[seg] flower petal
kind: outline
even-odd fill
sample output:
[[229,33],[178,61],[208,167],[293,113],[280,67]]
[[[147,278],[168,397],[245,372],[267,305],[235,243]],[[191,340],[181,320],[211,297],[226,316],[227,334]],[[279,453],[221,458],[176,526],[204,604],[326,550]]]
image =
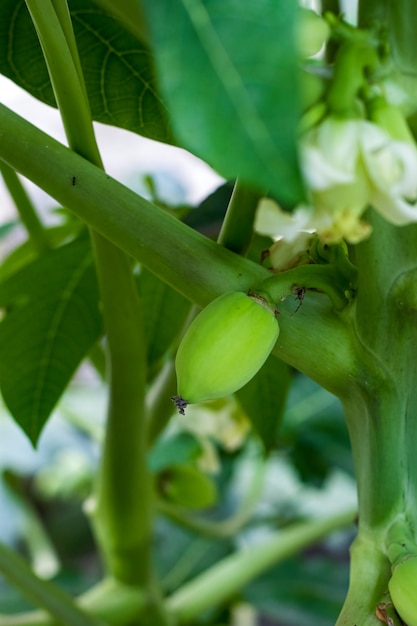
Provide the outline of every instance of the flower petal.
[[305,230],[308,226],[312,210],[311,208],[301,204],[293,213],[283,211],[276,202],[268,198],[264,198],[259,202],[256,214],[254,226],[255,231],[262,235],[270,236],[274,239],[278,239],[284,237],[290,241],[294,240],[297,236],[300,230]]
[[415,222],[417,222],[417,204],[406,200],[400,196],[394,196],[381,190],[376,188],[371,194],[370,203],[385,219],[395,225],[399,226]]
[[301,144],[301,157],[302,167],[308,186],[313,190],[323,190],[335,184],[354,182],[356,174],[359,147],[360,121],[354,120],[343,120],[333,117],[328,117],[324,122],[307,133],[303,138]]

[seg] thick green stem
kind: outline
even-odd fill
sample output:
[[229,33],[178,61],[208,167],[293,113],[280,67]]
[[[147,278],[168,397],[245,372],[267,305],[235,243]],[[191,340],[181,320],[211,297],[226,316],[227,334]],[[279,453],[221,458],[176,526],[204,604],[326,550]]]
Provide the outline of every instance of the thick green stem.
[[375,541],[373,533],[360,532],[351,548],[350,581],[348,592],[342,611],[335,626],[382,626],[376,614],[377,605],[383,600],[387,590],[390,573],[390,566],[389,562]]
[[4,162],[0,162],[0,171],[9,192],[15,204],[16,208],[23,223],[34,246],[40,253],[49,249],[49,242],[47,232],[42,223],[23,185],[15,171]]
[[97,498],[97,507],[94,517],[111,573],[123,582],[144,584],[150,575],[150,536],[152,525],[152,491],[146,465],[146,447],[144,411],[144,394],[146,371],[145,341],[142,332],[141,308],[134,280],[128,260],[117,248],[105,240],[96,236],[94,242],[97,265],[109,351],[110,383],[110,402]]
[[[124,583],[149,586],[152,580],[151,567],[152,500],[151,478],[146,465],[146,438],[144,401],[146,377],[146,359],[141,308],[129,260],[123,252],[98,233],[91,231],[96,262],[108,349],[108,365],[110,373],[110,396],[102,465],[100,472],[95,517],[97,532],[109,572]],[[96,142],[84,83],[66,0],[26,0],[37,31],[47,64],[56,99],[60,110],[69,144],[73,150],[102,169],[102,162]],[[77,179],[71,177],[72,187]]]
[[357,297],[351,311],[358,342],[359,371],[349,385],[350,393],[344,399],[346,417],[351,441],[358,487],[359,530],[352,554],[351,585],[338,626],[356,623],[362,626],[376,626],[375,609],[386,592],[391,569],[387,547],[390,530],[400,519],[404,529],[404,541],[410,534],[414,539],[417,526],[417,402],[415,345],[417,341],[417,267],[415,256],[417,245],[417,227],[409,226],[401,230],[387,223],[376,214],[371,214],[373,233],[370,239],[357,246],[355,258],[358,269],[358,284]]
[[25,0],[38,35],[48,69],[55,96],[69,144],[76,153],[83,156],[101,168],[102,164],[96,143],[89,106],[81,73],[76,46],[72,34],[72,27],[65,0]]
[[228,251],[185,225],[167,213],[111,178],[102,171],[15,114],[0,104],[0,158],[34,182],[97,231],[142,263],[166,282],[202,307],[225,290],[247,290],[252,284],[268,276],[267,270]]

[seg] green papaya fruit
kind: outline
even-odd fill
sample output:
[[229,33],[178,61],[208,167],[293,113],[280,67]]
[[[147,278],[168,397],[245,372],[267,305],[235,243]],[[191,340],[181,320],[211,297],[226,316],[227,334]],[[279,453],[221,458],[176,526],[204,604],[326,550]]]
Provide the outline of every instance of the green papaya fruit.
[[417,626],[417,555],[411,554],[394,567],[392,576],[388,584],[390,595],[395,609],[403,621],[409,626]]
[[234,292],[224,294],[213,301],[199,313],[190,325],[181,342],[176,357],[176,367],[178,387],[178,395],[172,398],[180,413],[184,414],[186,405],[224,397],[233,393],[245,385],[260,369],[273,349],[279,334],[276,308],[262,296],[249,293]]

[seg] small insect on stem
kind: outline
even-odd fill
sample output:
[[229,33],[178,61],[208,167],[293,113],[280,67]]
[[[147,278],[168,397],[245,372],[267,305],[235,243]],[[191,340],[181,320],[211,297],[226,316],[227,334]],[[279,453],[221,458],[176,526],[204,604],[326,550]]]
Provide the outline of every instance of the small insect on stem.
[[72,179],[72,186],[76,186],[75,185],[77,181],[77,180],[76,176],[73,176]]
[[183,397],[176,395],[178,396],[172,396],[171,399],[178,411],[181,415],[185,415],[185,410],[188,404],[188,402],[182,398]]
[[296,296],[296,300],[300,302],[295,310],[291,315],[291,317],[297,313],[301,306],[305,296],[306,291],[307,291],[306,287],[301,287],[297,285],[293,285],[291,290],[294,295]]

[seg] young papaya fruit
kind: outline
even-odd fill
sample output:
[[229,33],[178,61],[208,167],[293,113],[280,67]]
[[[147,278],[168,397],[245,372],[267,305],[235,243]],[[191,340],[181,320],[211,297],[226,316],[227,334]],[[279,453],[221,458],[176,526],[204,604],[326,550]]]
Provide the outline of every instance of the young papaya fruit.
[[417,555],[413,554],[407,557],[394,567],[392,576],[388,584],[390,595],[395,609],[403,621],[409,626],[417,626]]
[[203,473],[191,465],[187,464],[181,464],[164,470],[159,477],[160,486],[164,497],[169,501],[193,509],[204,509],[215,505],[218,497],[216,486],[212,478]]
[[180,413],[184,414],[186,405],[224,397],[233,393],[245,385],[260,369],[273,349],[279,334],[279,329],[275,307],[262,296],[249,293],[234,292],[224,294],[213,301],[199,313],[187,330],[180,344],[176,358],[176,368],[178,388],[178,395],[172,398]]

